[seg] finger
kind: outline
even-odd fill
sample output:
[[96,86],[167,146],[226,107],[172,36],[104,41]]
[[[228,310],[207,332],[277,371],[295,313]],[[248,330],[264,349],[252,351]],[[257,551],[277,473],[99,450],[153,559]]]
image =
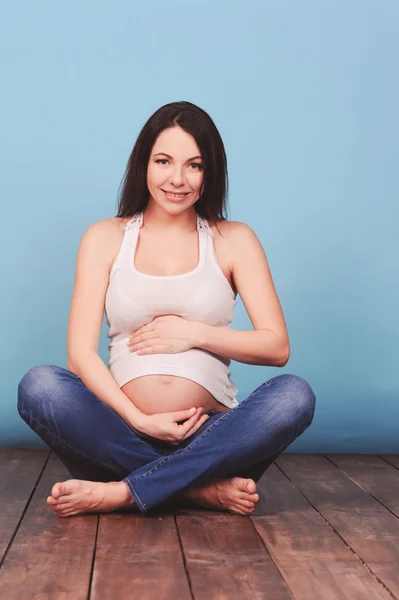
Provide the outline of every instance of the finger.
[[199,418],[201,417],[201,412],[197,410],[197,413],[192,417],[184,422],[185,423],[179,424],[177,422],[177,431],[179,436],[185,436],[192,428],[195,424],[199,422]]
[[[203,414],[201,417],[186,434],[186,436],[189,436],[190,435],[200,428],[204,422],[205,422],[209,419],[209,415],[207,414]],[[194,429],[195,426],[195,431]]]
[[183,438],[184,439],[186,439],[196,432],[209,418],[209,415],[203,415],[201,419],[189,430]]
[[201,417],[202,413],[202,408],[201,408],[196,411],[196,412],[190,419],[186,419],[179,421],[177,421],[177,425],[179,426],[184,425],[188,423],[194,423]]
[[195,408],[194,406],[195,410],[193,412],[190,408],[190,410],[185,410],[172,412],[171,415],[174,421],[182,421],[188,419],[194,415],[197,415],[198,411],[203,409],[201,408],[203,407]]
[[[180,418],[179,416],[177,422],[175,416],[172,420],[176,421],[178,426],[186,425],[188,423],[189,425],[196,422],[201,416],[203,409],[202,407],[197,407],[195,413],[191,413],[190,418],[187,417],[187,416],[183,419],[182,420],[180,415]],[[181,416],[181,413],[177,413],[175,414],[180,414]]]

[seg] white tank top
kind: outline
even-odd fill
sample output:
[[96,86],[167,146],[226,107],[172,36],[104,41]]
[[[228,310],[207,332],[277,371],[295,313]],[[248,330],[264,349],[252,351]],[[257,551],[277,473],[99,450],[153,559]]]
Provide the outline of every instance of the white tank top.
[[220,327],[229,327],[233,317],[236,297],[217,260],[213,244],[213,233],[206,220],[197,215],[197,225],[200,253],[199,262],[195,269],[187,273],[170,276],[149,275],[138,271],[134,265],[134,260],[139,231],[143,224],[143,211],[135,214],[127,223],[119,252],[111,270],[105,301],[105,313],[109,330],[107,335],[110,339],[108,367],[120,388],[132,379],[151,374],[169,374],[193,380],[209,391],[217,401],[231,408],[239,404],[235,396],[239,392],[230,378],[230,359],[199,348],[193,348],[185,352],[138,355],[130,351],[127,342],[132,332],[153,320],[156,316],[170,314]]

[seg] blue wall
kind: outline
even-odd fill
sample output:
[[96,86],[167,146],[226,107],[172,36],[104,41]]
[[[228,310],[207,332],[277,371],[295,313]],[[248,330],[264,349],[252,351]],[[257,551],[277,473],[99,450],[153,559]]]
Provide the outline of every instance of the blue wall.
[[[242,400],[267,378],[286,372],[307,378],[318,399],[313,425],[290,447],[290,452],[399,453],[398,307],[399,303],[398,262],[398,79],[397,75],[399,3],[395,0],[330,2],[309,1],[189,2],[96,2],[22,0],[1,5],[0,31],[2,84],[1,103],[1,250],[2,310],[0,446],[45,446],[20,418],[16,409],[18,381],[31,366],[48,363],[66,366],[66,334],[78,243],[88,224],[116,214],[117,192],[131,149],[144,122],[161,104],[186,99],[209,111],[225,141],[230,177],[229,218],[252,225],[265,249],[287,322],[291,344],[291,359],[282,369],[232,363],[232,374]],[[252,329],[240,299],[232,328]],[[108,360],[105,319],[100,348],[103,359]]]

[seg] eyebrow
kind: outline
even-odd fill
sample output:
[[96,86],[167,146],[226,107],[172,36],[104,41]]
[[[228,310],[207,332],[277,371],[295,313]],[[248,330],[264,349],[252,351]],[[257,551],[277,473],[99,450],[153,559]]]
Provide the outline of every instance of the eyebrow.
[[[167,156],[168,158],[173,159],[173,157],[169,155],[168,154],[163,152],[159,152],[159,153],[154,154],[154,156],[163,155]],[[202,156],[198,155],[188,159],[186,162],[191,161],[195,159],[201,159],[202,161]]]

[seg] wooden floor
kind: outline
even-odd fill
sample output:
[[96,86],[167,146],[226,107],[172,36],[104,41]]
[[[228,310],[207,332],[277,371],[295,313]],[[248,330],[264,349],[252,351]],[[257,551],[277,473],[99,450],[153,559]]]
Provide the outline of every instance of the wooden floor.
[[234,599],[366,600],[399,598],[399,455],[306,455],[282,454],[266,472],[257,486],[261,499],[251,517],[198,509],[181,509],[173,513],[160,511],[145,517],[139,513],[118,513],[58,518],[46,503],[52,484],[71,478],[54,453],[38,449],[0,449],[0,562],[0,598],[4,600],[45,599],[53,600],[154,599],[183,600]]

